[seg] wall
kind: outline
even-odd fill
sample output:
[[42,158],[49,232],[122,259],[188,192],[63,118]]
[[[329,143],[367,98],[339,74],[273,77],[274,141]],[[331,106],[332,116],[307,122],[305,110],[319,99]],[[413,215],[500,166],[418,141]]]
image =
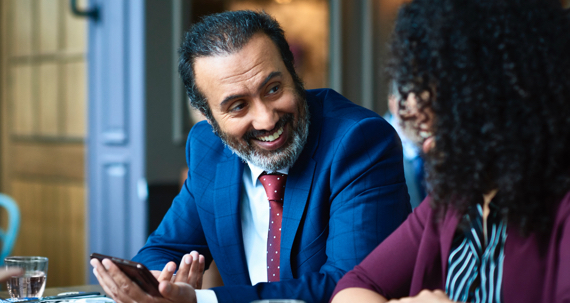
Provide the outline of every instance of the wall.
[[275,18],[280,24],[284,30],[287,39],[291,48],[296,56],[296,65],[297,71],[303,80],[307,89],[316,88],[322,88],[327,86],[328,68],[329,22],[328,2],[323,0],[303,1],[292,1],[288,3],[279,4],[274,1],[241,1],[235,0],[229,2],[228,9],[233,10],[252,9],[263,10]]
[[[146,0],[146,34],[145,51],[147,72],[146,77],[146,128],[146,177],[149,185],[160,184],[179,184],[180,171],[186,166],[184,150],[187,132],[183,134],[183,139],[179,142],[175,142],[173,131],[174,110],[178,111],[187,112],[187,107],[174,108],[173,100],[174,94],[173,84],[182,85],[177,73],[177,67],[175,63],[177,56],[176,52],[177,48],[173,44],[173,21],[172,0]],[[189,122],[186,120],[179,123],[186,123],[186,131],[190,128]],[[180,97],[185,101],[185,93]]]
[[86,59],[86,22],[71,15],[67,0],[0,0],[0,84],[1,164],[1,191],[12,196],[18,204],[21,214],[20,232],[12,255],[41,255],[49,258],[47,286],[57,286],[85,284],[86,261],[87,257],[85,243],[85,222],[86,188],[84,174],[86,123]]

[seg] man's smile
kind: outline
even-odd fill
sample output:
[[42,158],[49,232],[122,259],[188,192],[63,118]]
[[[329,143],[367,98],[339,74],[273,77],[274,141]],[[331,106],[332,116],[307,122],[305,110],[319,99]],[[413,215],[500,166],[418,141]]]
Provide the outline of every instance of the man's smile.
[[269,151],[273,151],[281,148],[287,145],[287,143],[289,140],[289,127],[290,123],[286,123],[286,124],[279,127],[272,131],[267,135],[257,136],[253,137],[253,143],[264,150]]
[[292,166],[302,151],[308,135],[309,115],[302,83],[295,82],[283,60],[278,47],[269,37],[260,32],[255,34],[241,50],[225,55],[214,55],[197,58],[195,64],[196,84],[203,92],[212,111],[211,122],[215,132],[231,151],[235,153],[243,160],[272,171]]
[[271,134],[267,136],[260,137],[256,137],[257,140],[269,142],[273,141],[279,138],[281,134],[282,134],[284,130],[283,126],[282,126],[272,134]]

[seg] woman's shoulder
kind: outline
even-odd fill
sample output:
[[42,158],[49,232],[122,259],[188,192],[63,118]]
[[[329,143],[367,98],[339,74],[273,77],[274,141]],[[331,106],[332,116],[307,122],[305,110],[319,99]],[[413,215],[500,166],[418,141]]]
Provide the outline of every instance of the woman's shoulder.
[[414,223],[416,225],[421,225],[421,229],[432,229],[432,232],[441,233],[446,233],[451,227],[453,231],[458,222],[460,217],[456,211],[450,206],[444,208],[442,207],[437,207],[433,204],[429,195],[420,203],[420,205],[415,208],[410,216],[410,223]]

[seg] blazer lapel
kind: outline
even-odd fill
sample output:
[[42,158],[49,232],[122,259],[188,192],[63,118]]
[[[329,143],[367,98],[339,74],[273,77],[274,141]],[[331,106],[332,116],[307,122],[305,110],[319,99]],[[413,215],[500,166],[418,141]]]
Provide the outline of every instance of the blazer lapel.
[[447,276],[448,264],[448,260],[451,250],[452,243],[457,227],[459,223],[459,219],[457,214],[454,210],[448,209],[444,219],[443,223],[440,228],[441,238],[440,247],[441,255],[442,281],[444,287],[445,285],[446,278]]
[[[213,195],[214,199],[215,219],[216,233],[218,238],[220,251],[215,257],[220,258],[216,260],[221,272],[226,272],[225,278],[230,278],[234,280],[232,284],[251,284],[249,276],[243,243],[241,225],[240,210],[241,184],[243,169],[243,164],[237,156],[228,151],[228,160],[217,164],[217,168]],[[226,264],[231,264],[231,266],[226,266]]]
[[287,181],[285,195],[283,213],[283,220],[282,224],[283,232],[281,236],[281,256],[280,263],[281,269],[280,273],[281,279],[292,279],[293,275],[291,267],[291,253],[296,234],[303,217],[311,188],[313,176],[315,171],[316,163],[313,159],[307,159],[304,169],[300,172],[290,171]]
[[301,222],[305,213],[305,209],[308,201],[317,162],[312,158],[318,145],[322,122],[322,105],[315,100],[313,100],[311,95],[307,94],[307,100],[311,117],[310,120],[309,135],[305,146],[301,154],[289,172],[287,179],[284,199],[282,229],[281,241],[280,276],[282,280],[294,278],[291,266],[291,253],[295,238]]

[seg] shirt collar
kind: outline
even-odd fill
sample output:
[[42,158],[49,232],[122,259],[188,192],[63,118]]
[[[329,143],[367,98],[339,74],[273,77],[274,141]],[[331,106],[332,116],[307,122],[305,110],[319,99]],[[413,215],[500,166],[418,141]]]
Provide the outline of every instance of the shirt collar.
[[[259,176],[266,170],[260,167],[255,165],[248,161],[247,163],[250,169],[251,173],[252,180],[252,184],[254,184],[255,185],[258,180]],[[287,175],[290,167],[288,167],[281,169],[276,171],[276,172]]]
[[414,142],[407,138],[402,129],[398,120],[395,115],[390,115],[389,119],[389,123],[391,124],[398,134],[402,143],[403,153],[404,158],[408,160],[412,160],[418,157],[420,153],[420,149]]

